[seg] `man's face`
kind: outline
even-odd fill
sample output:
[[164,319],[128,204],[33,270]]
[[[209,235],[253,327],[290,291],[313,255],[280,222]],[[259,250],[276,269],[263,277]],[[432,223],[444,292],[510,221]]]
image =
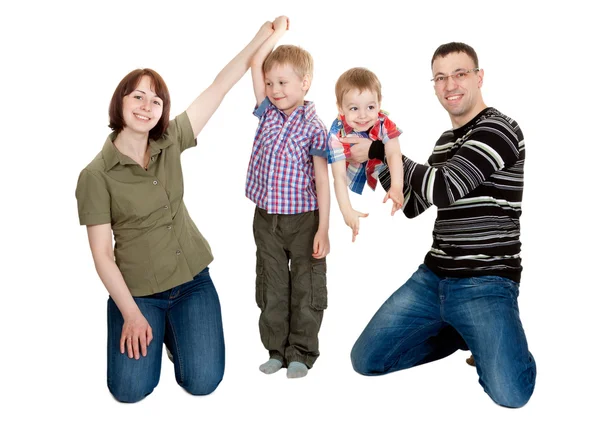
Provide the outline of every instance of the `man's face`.
[[482,97],[481,88],[483,81],[483,70],[474,71],[475,65],[472,59],[466,53],[461,52],[457,53],[451,53],[443,57],[439,57],[434,60],[432,68],[434,82],[434,89],[439,101],[449,114],[455,128],[464,125],[478,113],[485,108]]

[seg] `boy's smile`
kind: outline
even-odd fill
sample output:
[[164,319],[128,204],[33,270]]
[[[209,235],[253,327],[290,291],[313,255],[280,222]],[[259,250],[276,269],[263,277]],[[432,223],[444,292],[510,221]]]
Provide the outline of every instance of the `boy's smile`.
[[265,73],[266,94],[271,102],[280,110],[289,116],[296,108],[303,105],[305,95],[310,85],[308,76],[299,77],[290,64],[282,64],[273,66],[270,70]]

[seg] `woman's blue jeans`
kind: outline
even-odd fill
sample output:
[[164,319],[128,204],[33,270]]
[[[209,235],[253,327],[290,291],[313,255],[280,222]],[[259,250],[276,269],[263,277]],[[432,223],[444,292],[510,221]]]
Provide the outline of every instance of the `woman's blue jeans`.
[[521,407],[527,403],[534,389],[536,374],[535,360],[528,350],[526,338],[520,319],[517,301],[519,290],[518,284],[506,278],[495,276],[485,276],[469,278],[441,278],[423,264],[408,281],[402,286],[380,307],[354,345],[351,355],[353,367],[358,373],[366,375],[381,375],[419,365],[445,357],[459,349],[469,349],[474,356],[480,383],[488,395],[498,404],[509,407]]
[[114,301],[109,296],[108,305],[107,381],[109,390],[119,402],[137,402],[152,392],[159,382],[163,342],[173,355],[176,380],[180,386],[190,393],[196,395],[205,395],[214,391],[221,381],[224,373],[225,353],[220,304],[218,296],[209,274],[207,267],[191,281],[163,292],[148,296],[133,298],[152,329],[153,337],[147,351],[147,356],[142,356],[137,360],[120,353],[119,343],[124,320]]

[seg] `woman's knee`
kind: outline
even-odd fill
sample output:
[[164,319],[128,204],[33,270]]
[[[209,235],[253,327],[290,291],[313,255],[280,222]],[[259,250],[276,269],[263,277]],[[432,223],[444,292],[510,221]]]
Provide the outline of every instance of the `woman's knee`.
[[214,372],[214,373],[202,375],[188,379],[179,383],[182,388],[192,395],[201,396],[210,394],[215,391],[220,384],[222,380],[223,376],[223,372]]
[[138,402],[143,399],[147,396],[153,391],[154,387],[145,387],[138,385],[127,385],[123,384],[113,385],[109,384],[108,388],[110,392],[117,401],[124,403],[134,403]]

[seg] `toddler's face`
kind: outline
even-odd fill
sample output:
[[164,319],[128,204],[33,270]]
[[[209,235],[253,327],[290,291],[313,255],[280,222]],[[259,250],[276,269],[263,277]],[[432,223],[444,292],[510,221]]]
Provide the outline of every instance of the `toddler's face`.
[[380,105],[375,93],[369,90],[365,90],[361,92],[357,89],[352,89],[343,96],[342,104],[339,108],[340,114],[344,116],[347,123],[356,131],[367,131],[377,122],[380,109]]

